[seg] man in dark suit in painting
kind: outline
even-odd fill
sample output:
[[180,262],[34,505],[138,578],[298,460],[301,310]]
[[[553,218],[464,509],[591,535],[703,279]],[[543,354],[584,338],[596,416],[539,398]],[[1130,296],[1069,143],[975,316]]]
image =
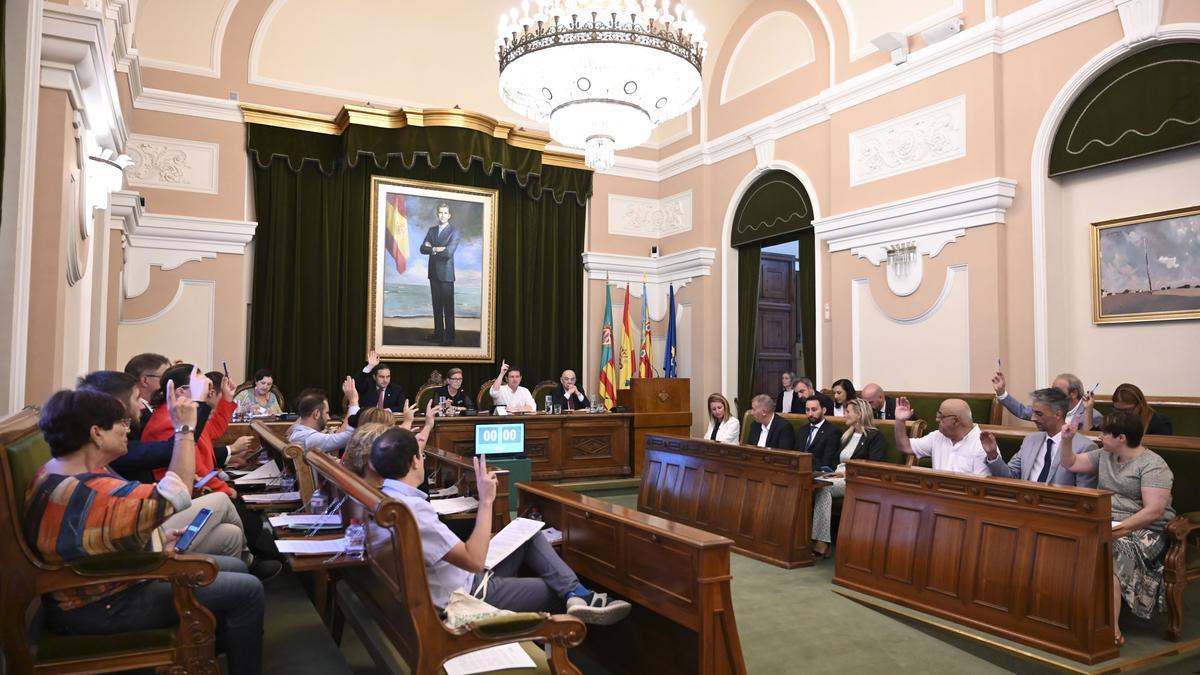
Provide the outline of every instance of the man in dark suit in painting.
[[460,241],[460,233],[454,225],[450,224],[451,216],[448,204],[442,203],[437,206],[438,224],[429,228],[420,248],[421,253],[429,256],[428,265],[428,277],[430,285],[434,322],[434,330],[429,339],[441,345],[453,345],[455,338],[455,323],[454,290],[455,275],[454,256]]

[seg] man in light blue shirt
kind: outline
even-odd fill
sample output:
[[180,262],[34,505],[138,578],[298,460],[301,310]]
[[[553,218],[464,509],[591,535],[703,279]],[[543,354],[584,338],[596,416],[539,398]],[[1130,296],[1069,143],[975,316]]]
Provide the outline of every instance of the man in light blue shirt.
[[[495,472],[488,471],[484,457],[473,458],[479,504],[474,530],[464,543],[440,519],[419,486],[425,473],[425,454],[416,436],[406,429],[392,428],[382,434],[372,446],[371,465],[384,479],[383,492],[405,504],[413,514],[419,528],[431,599],[437,608],[444,609],[453,591],[460,588],[493,606],[514,611],[539,611],[558,612],[563,610],[585,622],[604,625],[612,624],[628,615],[631,606],[625,601],[608,599],[606,594],[592,592],[580,584],[577,577],[540,534],[532,537],[491,570],[484,567],[491,538],[492,512],[497,486]],[[522,567],[530,570],[537,576],[517,577]]]

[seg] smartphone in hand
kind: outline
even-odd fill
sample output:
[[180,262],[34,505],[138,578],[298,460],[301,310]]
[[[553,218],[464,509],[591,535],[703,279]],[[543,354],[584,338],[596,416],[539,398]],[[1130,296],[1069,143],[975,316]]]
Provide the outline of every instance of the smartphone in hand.
[[198,491],[213,478],[220,472],[215,469],[206,475],[201,478],[197,479],[194,486],[194,490]]
[[195,538],[211,516],[212,512],[209,508],[202,508],[197,514],[184,533],[176,542],[175,547],[175,552],[186,552],[193,542]]

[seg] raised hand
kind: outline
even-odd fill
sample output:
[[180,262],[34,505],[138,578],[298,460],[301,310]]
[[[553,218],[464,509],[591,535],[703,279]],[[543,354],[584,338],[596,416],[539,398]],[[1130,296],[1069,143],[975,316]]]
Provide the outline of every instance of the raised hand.
[[368,352],[367,357],[367,363],[370,368],[374,368],[379,365],[380,359],[376,351],[373,350]]
[[406,398],[404,402],[401,426],[405,428],[411,429],[418,407],[414,404],[410,404],[409,399]]
[[899,423],[905,422],[911,419],[913,412],[909,400],[905,397],[901,397],[896,401],[895,412],[895,420]]
[[351,376],[347,376],[343,381],[342,386],[342,390],[345,398],[351,406],[357,406],[359,401],[359,397],[354,380]]
[[1061,428],[1060,447],[1069,448],[1073,448],[1073,438],[1076,433],[1076,425],[1071,421],[1066,421]]
[[221,392],[226,401],[233,401],[236,388],[231,377],[224,377],[221,386]]
[[980,441],[982,446],[985,451],[988,460],[994,460],[998,455],[998,445],[995,437],[992,432],[985,431],[980,434]]
[[197,423],[197,404],[193,401],[188,392],[181,390],[176,390],[173,381],[167,381],[166,403],[170,422],[175,429],[185,425],[194,428]]
[[1006,392],[1006,380],[1004,375],[1001,371],[997,370],[991,381],[994,389],[998,396]]
[[502,364],[500,370],[500,375],[502,379],[511,367],[507,364],[506,360],[502,360]]
[[475,456],[473,459],[474,471],[476,479],[477,494],[477,498],[481,506],[494,503],[497,490],[498,482],[495,472],[487,469],[486,456]]

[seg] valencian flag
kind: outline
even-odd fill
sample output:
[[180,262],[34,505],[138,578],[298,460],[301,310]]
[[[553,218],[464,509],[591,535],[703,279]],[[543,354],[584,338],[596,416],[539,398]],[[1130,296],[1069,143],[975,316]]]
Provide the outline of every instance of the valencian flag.
[[385,248],[394,260],[396,272],[401,274],[405,272],[410,251],[409,246],[407,221],[405,208],[404,195],[394,194],[387,197],[385,209]]
[[645,282],[643,284],[642,337],[638,365],[638,377],[649,378],[654,377],[651,361],[652,342],[651,341],[651,327],[648,315],[648,295]]
[[611,296],[611,287],[606,282],[606,300],[601,339],[601,354],[600,358],[601,366],[599,377],[600,387],[599,395],[605,409],[610,409],[616,404],[616,386],[617,370],[615,364],[613,345],[613,330]]
[[619,361],[619,388],[628,389],[633,375],[633,358],[632,351],[633,347],[632,334],[629,310],[630,302],[629,286],[627,283],[623,316]]
[[677,377],[677,367],[676,351],[677,347],[676,324],[676,313],[673,284],[669,285],[669,312],[668,329],[664,354],[663,377],[672,378]]

